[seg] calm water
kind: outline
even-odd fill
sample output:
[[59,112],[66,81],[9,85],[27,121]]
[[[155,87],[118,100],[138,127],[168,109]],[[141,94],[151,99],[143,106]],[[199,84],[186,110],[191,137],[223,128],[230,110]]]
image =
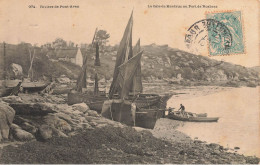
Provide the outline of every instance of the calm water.
[[259,99],[259,88],[250,88],[244,87],[242,88],[235,88],[211,94],[204,96],[194,96],[193,98],[177,97],[172,97],[168,102],[167,106],[172,107],[179,108],[180,103],[184,104],[187,111],[198,113],[208,113],[208,117],[220,117],[219,121],[215,123],[200,123],[184,122],[183,126],[179,126],[178,130],[192,137],[193,138],[198,137],[199,140],[206,141],[210,143],[217,143],[226,147],[232,148],[236,147],[240,147],[239,153],[246,155],[256,156],[260,157],[260,130]]

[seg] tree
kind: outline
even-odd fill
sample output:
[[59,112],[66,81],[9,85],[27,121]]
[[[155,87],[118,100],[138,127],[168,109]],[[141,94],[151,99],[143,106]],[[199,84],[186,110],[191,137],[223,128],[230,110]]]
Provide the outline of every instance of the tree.
[[53,48],[58,49],[59,48],[63,48],[67,47],[67,45],[66,41],[61,38],[57,38],[52,44],[53,44]]
[[110,34],[108,34],[106,30],[98,30],[95,35],[94,42],[99,44],[100,47],[103,48],[109,40],[108,39],[110,38]]

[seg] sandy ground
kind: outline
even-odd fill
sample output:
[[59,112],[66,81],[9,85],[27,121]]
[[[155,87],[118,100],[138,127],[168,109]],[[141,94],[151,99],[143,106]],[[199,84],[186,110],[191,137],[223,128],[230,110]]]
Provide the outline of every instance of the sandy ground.
[[[207,144],[199,140],[194,140],[175,129],[184,123],[180,121],[173,121],[169,119],[163,118],[158,120],[154,129],[152,130],[148,130],[140,128],[133,128],[129,127],[123,128],[117,128],[109,126],[90,130],[85,130],[81,133],[68,138],[56,137],[44,142],[34,141],[29,142],[19,145],[12,143],[13,145],[4,146],[0,148],[0,163],[86,163],[141,163],[151,163],[164,164],[169,163],[178,164],[182,164],[186,163],[191,164],[205,164],[214,163],[223,164],[238,163],[236,164],[252,163],[256,164],[259,163],[259,159],[255,157],[247,157],[234,153],[226,152],[225,148],[216,144]],[[225,90],[229,90],[231,88],[209,86],[189,87],[182,88],[166,85],[161,87],[160,93],[175,93],[174,97],[180,97],[184,98],[195,97]],[[159,86],[147,86],[144,91],[151,91],[148,93],[155,93]],[[40,97],[34,99],[41,99]]]

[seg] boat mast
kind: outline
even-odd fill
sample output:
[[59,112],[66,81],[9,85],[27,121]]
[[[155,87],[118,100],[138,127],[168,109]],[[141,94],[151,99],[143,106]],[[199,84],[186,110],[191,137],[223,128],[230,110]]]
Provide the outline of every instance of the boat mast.
[[94,44],[96,48],[95,61],[94,65],[95,77],[95,84],[94,91],[94,95],[98,95],[99,94],[98,79],[97,67],[101,66],[100,62],[99,53],[99,45],[97,41],[95,41],[98,28],[96,28],[94,36],[92,41],[92,45],[94,48]]
[[96,72],[95,77],[95,84],[94,91],[94,95],[98,95],[99,93],[98,80],[98,76]]
[[4,72],[3,73],[3,77],[5,81],[6,77],[6,44],[7,43],[3,42],[3,56],[4,54],[3,61],[3,70]]
[[99,45],[97,41],[96,44],[96,50],[95,63],[94,65],[96,66],[100,66],[99,52]]

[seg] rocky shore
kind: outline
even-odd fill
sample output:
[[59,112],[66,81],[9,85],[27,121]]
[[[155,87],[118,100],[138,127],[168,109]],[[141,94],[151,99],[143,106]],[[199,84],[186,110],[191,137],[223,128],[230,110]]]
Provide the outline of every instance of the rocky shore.
[[175,129],[180,123],[176,122],[176,125],[167,125],[167,119],[159,119],[154,130],[150,130],[139,128],[132,128],[104,118],[95,112],[89,109],[87,105],[83,103],[70,106],[66,105],[66,95],[33,95],[21,94],[18,96],[11,96],[0,99],[1,116],[0,129],[0,147],[0,163],[159,163],[174,163],[178,164],[185,163],[219,163],[237,163],[241,164],[246,163],[251,163],[255,164],[259,163],[259,158],[253,157],[248,157],[234,153],[227,152],[225,148],[217,144],[207,144],[198,140],[193,140],[184,134]]

